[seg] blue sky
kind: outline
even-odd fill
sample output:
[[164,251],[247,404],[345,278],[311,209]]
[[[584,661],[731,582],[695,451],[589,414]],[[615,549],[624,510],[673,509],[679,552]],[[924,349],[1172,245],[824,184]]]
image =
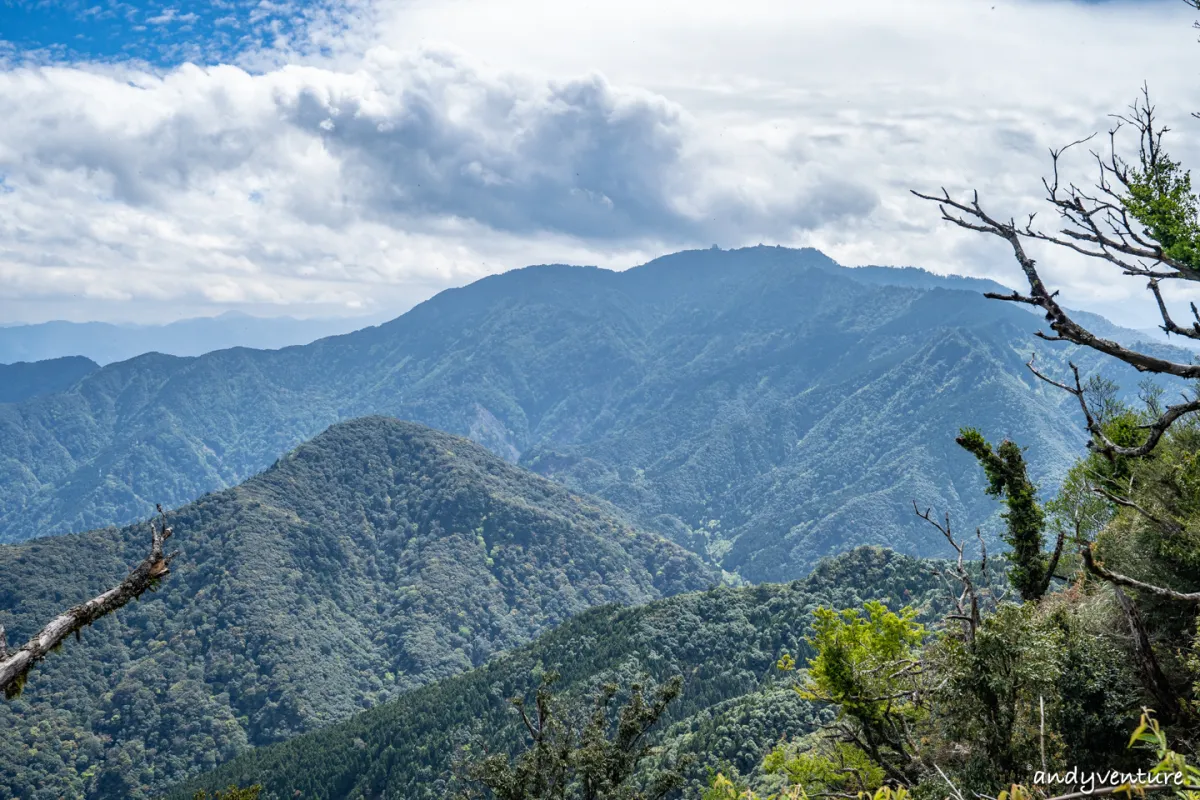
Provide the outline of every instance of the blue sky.
[[[298,315],[398,313],[443,288],[530,263],[565,262],[625,268],[679,248],[763,244],[819,247],[843,263],[913,265],[1016,282],[1015,268],[1002,244],[947,227],[907,190],[977,189],[997,215],[1039,211],[1047,149],[1106,128],[1147,80],[1174,132],[1167,146],[1187,163],[1200,163],[1190,112],[1200,108],[1195,13],[1176,0],[1081,3],[1068,0],[656,0],[333,0],[309,5],[231,0],[217,4],[0,2],[0,294],[0,322],[55,318],[148,321],[230,311]],[[1142,287],[1057,254],[1043,265],[1065,297],[1131,325],[1150,324],[1154,308],[1128,302]],[[1090,181],[1087,153],[1079,154],[1072,177]]]
[[161,66],[170,66],[188,60],[204,63],[230,62],[247,52],[271,47],[279,37],[292,38],[304,27],[306,15],[322,8],[286,2],[277,3],[239,0],[205,3],[124,2],[120,0],[56,0],[10,0],[0,5],[0,36],[18,53],[69,61],[134,59]]
[[[293,42],[302,37],[308,23],[315,17],[335,21],[347,11],[341,4],[284,0],[224,0],[192,3],[109,0],[3,0],[0,4],[0,38],[11,51],[23,56],[62,61],[107,61],[136,60],[164,68],[186,61],[208,64],[236,61],[245,54],[270,49],[281,39]],[[1119,3],[1123,0],[1077,0],[1086,5]],[[1175,0],[1124,0],[1125,4],[1163,3]]]

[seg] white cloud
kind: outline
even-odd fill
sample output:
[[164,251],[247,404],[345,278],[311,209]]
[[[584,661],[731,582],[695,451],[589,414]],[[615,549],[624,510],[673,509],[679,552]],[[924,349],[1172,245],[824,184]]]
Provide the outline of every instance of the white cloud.
[[[1172,150],[1199,164],[1186,113],[1200,104],[1191,64],[1200,54],[1183,3],[971,2],[967,0],[700,3],[646,2],[410,0],[321,7],[308,13],[304,36],[247,56],[241,67],[182,67],[160,74],[119,66],[10,67],[0,73],[0,317],[180,315],[231,307],[313,313],[405,307],[441,288],[528,263],[577,262],[624,267],[682,245],[814,244],[845,263],[909,264],[1016,281],[1004,244],[950,228],[907,190],[975,187],[999,214],[1038,211],[1047,149],[1106,126],[1146,79],[1177,131]],[[1070,258],[1046,258],[1046,271],[1076,305],[1095,305],[1126,322],[1148,322],[1150,306],[1133,313],[1122,278]]]

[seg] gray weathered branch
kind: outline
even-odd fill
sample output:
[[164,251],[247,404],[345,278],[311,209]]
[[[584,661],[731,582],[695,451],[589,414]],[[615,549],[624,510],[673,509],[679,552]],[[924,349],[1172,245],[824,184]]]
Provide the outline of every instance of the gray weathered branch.
[[[1029,293],[986,293],[986,297],[1035,306],[1042,310],[1052,332],[1036,334],[1047,341],[1065,341],[1101,352],[1145,372],[1169,375],[1191,380],[1200,378],[1200,364],[1176,362],[1133,349],[1096,335],[1072,319],[1056,300],[1057,292],[1048,291],[1033,259],[1025,252],[1023,238],[1047,242],[1115,265],[1126,275],[1146,277],[1162,319],[1164,332],[1200,340],[1200,310],[1192,306],[1193,323],[1189,326],[1177,324],[1170,314],[1159,283],[1166,279],[1200,282],[1200,268],[1169,256],[1145,229],[1141,231],[1130,216],[1122,192],[1131,193],[1137,177],[1129,164],[1116,154],[1115,136],[1123,126],[1133,126],[1139,133],[1139,162],[1143,169],[1152,169],[1166,158],[1160,146],[1166,127],[1158,127],[1147,89],[1143,88],[1143,98],[1134,103],[1128,116],[1116,116],[1117,123],[1109,132],[1109,154],[1092,153],[1100,171],[1095,193],[1088,193],[1071,184],[1064,186],[1059,177],[1059,160],[1067,150],[1090,140],[1090,136],[1051,152],[1053,178],[1043,180],[1048,200],[1068,226],[1054,235],[1033,229],[1033,214],[1021,228],[1014,220],[1003,221],[990,215],[981,205],[977,191],[966,201],[955,201],[944,188],[939,196],[913,191],[914,196],[937,203],[943,219],[969,230],[990,234],[1007,241],[1029,285]],[[1149,438],[1137,447],[1120,447],[1105,437],[1095,419],[1087,419],[1093,447],[1106,454],[1139,457],[1151,452],[1167,429],[1182,416],[1200,410],[1200,397],[1167,408],[1145,427]],[[1088,416],[1077,371],[1074,388],[1050,379],[1035,370],[1036,376],[1076,395]]]
[[15,651],[8,651],[4,630],[0,626],[0,689],[7,698],[15,697],[20,691],[31,668],[73,633],[78,633],[83,627],[112,612],[151,589],[170,572],[169,566],[176,553],[164,554],[163,544],[172,535],[172,529],[166,525],[165,514],[158,505],[158,520],[151,522],[151,545],[149,554],[128,575],[120,584],[86,602],[68,609],[50,622],[21,647]]
[[[1187,379],[1200,378],[1200,365],[1178,363],[1127,348],[1114,341],[1098,337],[1071,319],[1055,298],[1057,294],[1049,292],[1037,270],[1035,261],[1027,255],[1021,240],[1023,236],[1030,236],[1029,232],[1018,229],[1014,222],[1002,222],[993,218],[982,209],[976,191],[970,203],[955,202],[944,188],[942,197],[928,195],[913,191],[914,196],[937,202],[944,219],[965,228],[998,236],[1008,242],[1030,286],[1030,295],[985,293],[990,298],[1033,305],[1042,308],[1051,329],[1057,336],[1052,338],[1042,333],[1042,338],[1068,341],[1107,354],[1132,366],[1139,371],[1173,375]],[[957,210],[961,215],[950,214],[947,207]]]

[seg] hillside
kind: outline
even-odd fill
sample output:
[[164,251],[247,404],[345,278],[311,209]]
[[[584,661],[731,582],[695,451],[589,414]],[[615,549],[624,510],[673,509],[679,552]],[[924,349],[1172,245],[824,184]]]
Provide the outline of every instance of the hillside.
[[169,794],[170,800],[189,800],[195,788],[223,788],[231,782],[264,784],[263,800],[399,797],[426,800],[445,797],[445,779],[456,750],[477,736],[493,748],[511,746],[521,735],[506,699],[532,690],[538,683],[534,671],[556,669],[561,673],[560,689],[579,699],[607,679],[625,683],[648,676],[658,682],[680,673],[685,679],[684,692],[671,709],[663,739],[669,753],[695,755],[700,759],[689,771],[697,783],[723,759],[747,774],[779,738],[809,731],[818,713],[776,680],[775,663],[784,650],[799,658],[809,652],[803,638],[808,632],[813,607],[856,607],[867,599],[881,599],[895,608],[908,603],[931,611],[946,590],[919,563],[885,550],[863,548],[822,564],[809,578],[789,584],[715,590],[658,601],[633,609],[608,606],[585,612],[527,646],[498,657],[479,669],[423,688],[333,726],[271,747],[251,751],[212,773]]
[[181,356],[195,356],[216,350],[238,347],[272,349],[309,343],[321,337],[345,333],[376,323],[377,319],[357,318],[301,319],[289,317],[257,317],[230,312],[219,316],[186,319],[164,324],[117,325],[112,323],[56,321],[0,327],[0,364],[22,361],[37,361],[72,356],[84,356],[103,365],[125,360],[150,352]]
[[[1013,432],[1028,442],[1035,474],[1050,490],[1085,440],[1070,397],[1037,381],[1023,365],[1034,348],[1047,371],[1064,370],[1068,349],[1032,337],[1041,320],[1021,309],[962,290],[882,285],[887,270],[842,268],[816,251],[761,247],[735,251],[692,251],[669,256],[624,272],[561,266],[528,267],[444,292],[388,324],[277,351],[232,349],[186,359],[151,354],[100,369],[67,391],[0,408],[0,542],[121,523],[148,513],[150,498],[178,504],[248,477],[300,442],[340,419],[380,412],[462,435],[573,488],[607,498],[649,526],[751,580],[784,580],[804,575],[821,556],[864,543],[885,543],[914,554],[940,554],[940,544],[912,517],[912,500],[948,511],[968,525],[994,519],[998,505],[984,496],[978,467],[952,441],[960,425],[976,425],[993,439]],[[1077,358],[1086,373],[1099,367],[1133,391],[1140,377],[1086,352]],[[900,283],[937,284],[936,275],[900,270]]]
[[[410,423],[375,417],[338,424],[237,488],[206,496],[170,515],[180,556],[158,592],[100,622],[34,671],[20,699],[0,705],[0,798],[138,798],[246,750],[319,727],[426,683],[462,672],[593,605],[638,602],[713,585],[713,576],[696,558],[671,543],[633,529],[601,501],[584,498],[503,461],[467,440]],[[18,643],[64,607],[105,589],[142,556],[148,532],[138,525],[0,546],[0,621]]]
[[98,364],[84,357],[74,356],[31,362],[20,362],[9,364],[0,363],[0,403],[13,403],[65,390],[87,375],[99,368]]

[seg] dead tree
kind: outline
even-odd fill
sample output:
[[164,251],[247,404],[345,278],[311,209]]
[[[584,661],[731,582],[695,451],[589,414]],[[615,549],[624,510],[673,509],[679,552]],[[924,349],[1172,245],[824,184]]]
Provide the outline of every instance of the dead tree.
[[[1200,364],[1174,361],[1098,336],[1072,318],[1057,300],[1058,291],[1050,291],[1025,247],[1025,241],[1044,242],[1105,262],[1128,276],[1144,278],[1159,313],[1164,333],[1200,341],[1200,309],[1191,304],[1192,323],[1180,326],[1171,315],[1161,286],[1172,281],[1200,282],[1200,216],[1187,174],[1163,151],[1162,138],[1169,129],[1159,125],[1146,88],[1127,115],[1114,115],[1115,123],[1108,133],[1108,153],[1090,151],[1099,173],[1094,189],[1086,190],[1060,179],[1060,161],[1065,151],[1090,141],[1094,135],[1051,151],[1052,177],[1043,180],[1048,202],[1057,212],[1063,227],[1051,233],[1034,227],[1034,214],[1022,225],[995,216],[983,208],[976,190],[968,200],[956,200],[943,188],[940,196],[913,191],[917,197],[937,203],[943,219],[966,229],[995,236],[1008,243],[1028,285],[1028,292],[984,293],[988,298],[1034,306],[1042,311],[1051,332],[1038,331],[1035,335],[1047,341],[1063,341],[1103,353],[1142,372],[1200,380]],[[1174,422],[1200,409],[1200,394],[1184,394],[1180,403],[1152,409],[1151,419],[1141,427],[1146,436],[1139,444],[1117,444],[1106,435],[1102,421],[1090,408],[1076,364],[1070,363],[1070,381],[1058,381],[1038,370],[1032,357],[1027,365],[1036,377],[1073,395],[1079,403],[1089,435],[1089,448],[1108,457],[1141,458],[1151,453]],[[1106,570],[1093,556],[1090,544],[1082,543],[1081,559],[1091,573],[1111,583],[1178,600],[1196,602],[1200,596],[1154,586]],[[1136,164],[1117,155],[1116,137],[1124,127],[1133,127],[1140,137]],[[1109,502],[1136,510],[1167,529],[1175,522],[1155,519],[1129,499],[1101,491]]]
[[[956,559],[950,566],[949,571],[936,566],[931,569],[932,574],[942,579],[949,589],[954,611],[945,618],[962,622],[964,638],[970,644],[982,623],[982,611],[994,611],[996,606],[1005,599],[1007,589],[994,587],[986,547],[979,528],[975,532],[979,547],[979,576],[982,582],[978,586],[972,577],[966,554],[967,541],[956,539],[952,532],[950,515],[946,512],[943,523],[933,517],[929,508],[922,512],[913,500],[914,511],[918,517],[930,523],[947,541],[956,553]],[[959,588],[955,589],[955,582]]]
[[167,526],[165,514],[159,504],[157,519],[150,522],[151,544],[149,553],[118,585],[83,603],[70,608],[52,620],[15,652],[8,649],[4,628],[0,625],[0,689],[9,700],[19,694],[31,669],[72,634],[78,638],[82,628],[125,605],[155,587],[162,578],[169,574],[171,562],[177,553],[164,554],[164,543],[172,534],[172,529]]
[[[1193,322],[1187,326],[1178,325],[1171,316],[1161,290],[1164,281],[1200,282],[1200,260],[1179,255],[1188,251],[1175,241],[1167,245],[1155,239],[1150,228],[1131,213],[1129,196],[1142,192],[1146,175],[1160,175],[1177,167],[1162,150],[1162,137],[1169,129],[1157,126],[1154,109],[1144,89],[1143,98],[1131,107],[1132,115],[1116,117],[1117,123],[1109,132],[1109,154],[1091,153],[1100,171],[1095,190],[1089,193],[1072,184],[1063,187],[1059,173],[1060,158],[1066,151],[1093,138],[1088,137],[1051,152],[1053,178],[1043,179],[1048,201],[1058,212],[1065,227],[1052,233],[1033,228],[1033,213],[1022,227],[1011,219],[1003,221],[984,210],[975,191],[969,201],[955,201],[943,187],[941,197],[913,191],[913,195],[937,203],[944,219],[960,227],[997,236],[1009,244],[1029,286],[1028,293],[984,293],[990,298],[1040,307],[1052,333],[1036,332],[1037,337],[1050,341],[1065,341],[1104,353],[1141,371],[1193,380],[1200,379],[1200,364],[1171,361],[1097,336],[1070,317],[1044,282],[1033,259],[1025,252],[1024,239],[1046,242],[1111,264],[1126,275],[1145,278],[1162,319],[1161,329],[1166,333],[1200,341],[1200,312],[1192,305]],[[1048,381],[1075,394],[1083,407],[1093,447],[1114,455],[1141,457],[1152,451],[1168,428],[1181,417],[1200,409],[1200,398],[1193,397],[1165,408],[1146,426],[1147,440],[1135,447],[1121,446],[1109,440],[1087,406],[1076,374],[1075,386]],[[1135,167],[1116,154],[1116,134],[1128,124],[1139,131],[1139,163]],[[1196,227],[1195,208],[1180,208],[1181,221]],[[1030,365],[1040,379],[1049,379]]]

